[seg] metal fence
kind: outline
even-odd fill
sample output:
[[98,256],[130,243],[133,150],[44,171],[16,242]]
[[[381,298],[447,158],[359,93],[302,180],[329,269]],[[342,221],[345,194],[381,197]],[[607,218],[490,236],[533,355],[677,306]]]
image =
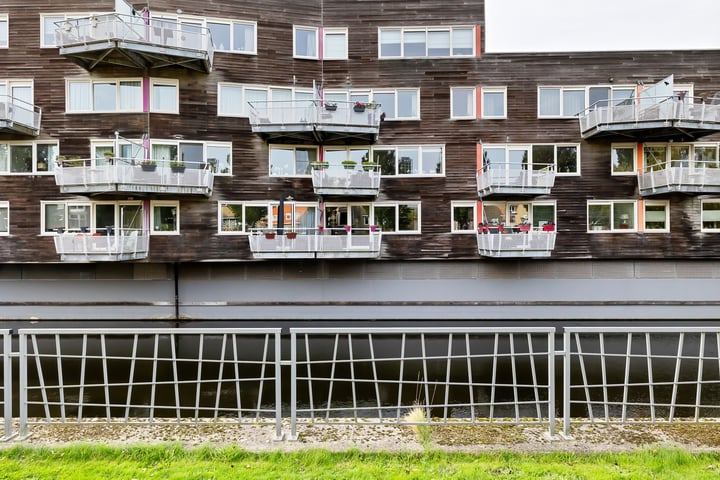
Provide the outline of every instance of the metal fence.
[[[290,438],[297,438],[298,425],[316,424],[401,425],[487,424],[494,423],[546,425],[551,435],[555,432],[556,415],[562,415],[564,433],[569,436],[572,424],[644,422],[650,423],[695,422],[720,415],[720,327],[635,328],[569,327],[564,329],[562,349],[556,349],[556,328],[292,328],[284,340],[279,329],[21,329],[14,339],[9,330],[2,330],[4,437],[26,436],[31,426],[59,423],[81,424],[98,422],[156,424],[233,422],[239,425],[274,424],[277,439],[283,438],[283,419],[290,415]],[[283,384],[289,388],[289,397],[283,397]],[[412,411],[420,411],[420,417],[408,417]],[[16,367],[18,384],[12,385]],[[556,356],[562,356],[564,361],[556,365]]]

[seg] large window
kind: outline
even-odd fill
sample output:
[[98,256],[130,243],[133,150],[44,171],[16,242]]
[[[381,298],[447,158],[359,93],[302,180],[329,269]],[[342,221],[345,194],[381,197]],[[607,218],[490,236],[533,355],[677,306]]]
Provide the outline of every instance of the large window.
[[381,28],[379,32],[379,58],[451,57],[473,56],[475,52],[475,29],[471,26],[459,26],[457,27],[404,27]]
[[42,214],[41,228],[43,233],[77,232],[92,233],[104,233],[120,230],[135,230],[142,231],[144,219],[142,201],[127,201],[115,202],[109,201],[87,202],[54,202],[41,202]]
[[56,22],[61,22],[66,19],[66,16],[62,14],[57,14],[55,15],[41,15],[41,31],[40,46],[43,48],[53,48],[57,46],[55,38]]
[[170,79],[151,79],[150,92],[150,108],[152,112],[175,113],[179,113],[179,94],[178,81]]
[[293,31],[294,57],[298,58],[317,59],[318,57],[318,29],[313,27],[294,26]]
[[711,199],[707,200],[703,200],[701,206],[701,231],[720,232],[720,199]]
[[8,19],[7,15],[0,15],[0,48],[7,48],[9,45],[9,36]]
[[451,118],[458,119],[475,119],[476,117],[475,107],[476,103],[475,96],[476,89],[473,87],[456,87],[451,89]]
[[483,166],[487,168],[494,168],[495,164],[498,168],[514,169],[529,168],[535,170],[541,170],[552,166],[557,174],[580,174],[579,146],[574,144],[567,145],[559,144],[534,144],[532,145],[483,145]]
[[255,85],[247,85],[231,83],[218,83],[218,116],[234,116],[245,117],[249,116],[249,104],[262,107],[269,101],[297,101],[312,98],[313,93],[311,89],[278,87]]
[[58,153],[58,146],[56,142],[36,141],[38,142],[16,142],[0,143],[0,174],[23,174],[48,173],[53,172]]
[[72,113],[87,112],[115,112],[119,111],[142,112],[143,104],[142,83],[141,79],[105,79],[101,80],[69,80],[67,84],[67,111]]
[[9,234],[9,202],[5,201],[0,201],[0,235],[5,235]]
[[270,176],[280,176],[311,175],[311,164],[317,161],[318,157],[318,147],[274,145],[270,147],[269,156]]
[[635,91],[634,87],[625,86],[621,87],[597,87],[575,86],[540,86],[538,90],[538,118],[573,118],[584,111],[589,107],[606,107],[610,104],[615,105],[626,100],[633,95]]
[[646,200],[643,202],[644,208],[644,230],[647,231],[665,232],[669,231],[669,203],[666,201]]
[[381,109],[386,115],[385,120],[395,120],[416,119],[420,118],[419,89],[398,89],[391,91],[373,91],[371,100],[381,105]]
[[718,143],[701,143],[695,144],[673,143],[647,143],[643,145],[643,172],[649,172],[663,170],[669,167],[676,168],[719,168],[718,149]]
[[482,87],[482,118],[493,119],[503,119],[507,117],[506,104],[507,91],[505,87]]
[[390,233],[420,233],[421,229],[420,214],[420,202],[416,203],[398,203],[390,204],[382,203],[373,205],[373,214],[374,224],[380,228],[383,234]]
[[588,222],[587,226],[589,232],[630,232],[637,231],[636,212],[636,201],[589,201],[587,214]]
[[206,24],[211,34],[215,51],[248,54],[256,54],[256,33],[257,27],[254,22],[245,22],[225,20],[208,20]]
[[493,226],[497,226],[501,225],[509,231],[518,230],[521,225],[530,225],[532,228],[539,229],[548,224],[556,224],[556,207],[554,202],[534,202],[526,201],[492,202],[488,201],[482,203],[482,221],[488,225]]
[[382,176],[417,176],[440,175],[444,175],[444,146],[423,145],[421,146],[384,146],[374,147],[372,151],[374,162],[379,164]]
[[[218,209],[218,226],[220,234],[236,234],[247,233],[268,228],[278,228],[278,216],[279,202],[230,202],[219,202]],[[301,233],[314,230],[318,223],[318,205],[313,203],[288,201],[284,203],[283,222],[284,228],[293,230]]]
[[474,233],[478,222],[476,211],[476,207],[477,203],[472,201],[453,201],[451,204],[451,233]]
[[323,30],[323,60],[346,60],[348,57],[348,32],[346,28],[327,28]]

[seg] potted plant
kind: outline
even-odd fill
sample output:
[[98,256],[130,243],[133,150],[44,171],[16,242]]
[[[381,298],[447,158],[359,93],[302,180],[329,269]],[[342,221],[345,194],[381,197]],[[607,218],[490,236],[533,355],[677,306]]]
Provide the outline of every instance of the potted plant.
[[343,167],[348,170],[352,170],[355,169],[357,162],[356,162],[352,160],[343,160],[342,163]]
[[368,171],[370,171],[375,170],[378,164],[378,163],[375,162],[366,161],[362,162],[362,164],[363,170]]
[[181,173],[185,171],[185,165],[183,161],[171,161],[170,163],[171,171],[175,173]]
[[314,169],[320,170],[324,170],[327,166],[327,163],[322,161],[311,162],[311,167]]
[[351,225],[346,225],[344,228],[347,233],[350,233],[352,229]]
[[140,163],[142,171],[153,171],[156,169],[157,165],[155,161],[151,160],[146,160]]
[[354,104],[353,108],[355,112],[364,112],[366,107],[366,104],[362,102],[358,101],[357,100]]
[[266,232],[265,230],[265,238],[268,239],[274,239],[276,235],[275,231],[271,230],[267,230]]
[[288,231],[290,232],[286,232],[286,236],[288,239],[293,240],[297,238],[297,232],[293,231]]
[[329,102],[325,103],[325,109],[328,111],[336,111],[337,109],[337,103],[333,102]]

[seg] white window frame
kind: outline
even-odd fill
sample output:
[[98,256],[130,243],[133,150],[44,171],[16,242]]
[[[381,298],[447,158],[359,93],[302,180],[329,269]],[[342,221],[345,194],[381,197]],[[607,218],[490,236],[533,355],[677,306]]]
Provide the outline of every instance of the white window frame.
[[[46,140],[36,140],[34,141],[0,141],[0,145],[7,145],[8,151],[7,170],[0,170],[0,176],[46,175],[54,175],[54,169],[57,158],[52,157],[47,159],[47,170],[38,170],[38,164],[39,160],[38,149],[38,145],[52,145],[56,147],[54,151],[59,152],[59,145],[58,141]],[[24,172],[11,172],[11,166],[12,162],[10,152],[13,147],[31,147],[32,160],[32,167],[30,171]]]
[[[588,233],[634,233],[638,232],[638,202],[635,200],[588,200],[586,208],[586,223]],[[596,229],[591,225],[590,206],[607,205],[610,207],[610,224],[608,229]],[[615,228],[615,206],[618,204],[633,204],[633,228]]]
[[[208,24],[210,23],[228,25],[230,30],[229,37],[230,44],[228,49],[221,49],[218,45],[214,45],[216,53],[217,52],[250,55],[257,55],[257,22],[216,18],[206,18],[203,25],[209,30]],[[235,25],[249,26],[253,28],[253,50],[238,50],[234,49],[235,41]]]
[[[665,200],[643,200],[643,231],[653,233],[666,233],[670,231],[670,206],[669,201]],[[663,206],[665,215],[665,228],[648,228],[648,222],[647,218],[648,214],[647,207],[651,206]]]
[[[611,155],[610,159],[611,165],[611,176],[633,176],[637,175],[637,161],[638,149],[636,143],[612,143],[611,146]],[[630,147],[633,151],[633,165],[632,171],[616,171],[613,159],[615,158],[615,153],[616,149],[630,149]]]
[[[165,200],[150,200],[150,235],[180,235],[180,206],[179,201]],[[155,209],[160,207],[174,207],[177,213],[175,221],[176,221],[175,230],[155,230]]]
[[[370,101],[374,101],[374,96],[377,94],[392,94],[393,96],[394,105],[393,105],[396,116],[386,116],[385,121],[396,121],[417,120],[421,120],[421,101],[420,103],[421,93],[419,88],[399,88],[395,89],[375,89],[371,90],[369,95]],[[416,108],[417,116],[400,116],[398,108],[398,98],[400,92],[416,92]],[[351,92],[351,100],[355,100],[352,97],[355,92]],[[385,110],[380,102],[380,110]]]
[[[463,234],[472,233],[476,233],[478,223],[477,206],[477,201],[451,201],[450,230],[451,233],[458,233]],[[456,228],[455,223],[455,208],[472,208],[472,220],[467,229]]]
[[5,33],[4,37],[0,36],[0,49],[5,49],[9,48],[9,27],[10,29],[9,20],[9,16],[6,14],[0,14],[0,24],[5,23]]
[[[424,27],[420,26],[406,27],[378,27],[378,59],[384,59],[413,58],[473,58],[476,54],[476,37],[477,33],[474,25],[455,25],[451,26],[430,26]],[[428,32],[448,32],[449,36],[449,55],[433,56],[428,55]],[[425,55],[417,56],[405,56],[405,32],[423,32],[425,35]],[[453,32],[456,30],[468,30],[472,30],[473,37],[472,44],[472,54],[462,54],[454,55],[453,52]],[[382,47],[381,40],[382,33],[388,31],[397,31],[400,35],[400,56],[383,56],[381,48]]]
[[[268,146],[268,175],[271,177],[309,177],[312,173],[297,173],[297,162],[296,153],[298,149],[309,150],[315,150],[316,154],[315,158],[319,160],[320,147],[312,145],[298,144],[289,145],[283,144],[272,144]],[[272,149],[285,150],[293,150],[293,172],[285,174],[277,173],[273,173],[273,166],[271,163]]]
[[[395,173],[390,175],[386,174],[380,175],[385,178],[407,178],[430,177],[444,177],[446,174],[446,159],[445,161],[446,149],[444,144],[423,144],[421,145],[389,145],[375,146],[370,149],[370,157],[374,162],[374,153],[376,150],[380,151],[395,150]],[[442,173],[399,173],[399,167],[400,157],[398,152],[403,149],[417,149],[419,157],[419,164],[422,164],[423,151],[431,149],[434,150],[439,149],[442,157],[441,164]]]
[[61,20],[66,20],[70,17],[63,13],[48,13],[46,14],[40,14],[40,48],[58,48],[55,40],[54,29],[53,32],[53,43],[51,44],[45,43],[45,38],[47,33],[49,33],[45,31],[45,18],[57,18]]
[[[481,118],[486,119],[507,119],[507,87],[481,87]],[[498,115],[494,115],[486,114],[485,107],[486,103],[485,98],[486,93],[489,94],[494,94],[501,93],[503,96],[503,110],[502,114]]]
[[[705,228],[704,226],[705,220],[704,215],[705,211],[703,206],[708,203],[715,203],[720,204],[720,198],[710,198],[701,200],[700,215],[700,228],[701,232],[716,233],[720,232],[720,220],[717,220],[718,226],[714,228]],[[716,212],[720,218],[720,208],[711,211]]]
[[[322,56],[323,60],[348,60],[348,28],[334,28],[324,28],[322,33],[323,37],[323,49]],[[344,56],[329,56],[327,51],[328,39],[329,34],[331,36],[335,36],[344,35]]]
[[9,201],[0,201],[0,236],[8,236],[10,233],[9,229],[10,227],[10,206]]
[[[149,101],[149,109],[151,113],[158,113],[179,114],[179,79],[151,78],[150,81],[149,92],[150,96]],[[156,85],[171,86],[175,88],[175,95],[174,108],[168,110],[158,109],[154,108],[155,99],[154,98],[154,88]]]
[[[72,78],[66,79],[65,88],[65,94],[66,102],[65,111],[69,114],[77,114],[92,113],[105,114],[128,113],[143,113],[143,79],[139,77],[123,78],[93,78],[87,77],[85,78]],[[99,84],[108,84],[113,82],[115,86],[115,110],[96,110],[94,103],[94,85]],[[138,109],[121,110],[120,92],[121,82],[140,82],[140,99]],[[90,110],[73,109],[72,106],[71,84],[89,84],[90,88]]]
[[[375,218],[375,207],[394,207],[395,213],[395,231],[389,231],[383,228],[382,231],[383,235],[387,234],[391,235],[414,234],[420,234],[422,231],[422,213],[421,202],[417,201],[416,202],[412,201],[406,202],[401,201],[397,202],[375,202],[371,204],[371,220],[372,224],[380,226]],[[417,230],[400,230],[400,214],[399,210],[401,205],[416,207],[418,213],[417,226]]]
[[[227,82],[218,82],[218,102],[217,115],[220,117],[235,117],[244,118],[249,117],[249,112],[247,106],[247,90],[264,91],[268,102],[272,100],[272,92],[279,90],[291,91],[292,101],[298,100],[297,95],[302,94],[306,95],[313,93],[312,89],[296,87],[283,87],[266,85],[246,84]],[[241,90],[241,101],[239,102],[241,110],[237,111],[232,109],[233,105],[226,105],[224,99],[225,95],[222,90],[225,88],[237,88]]]
[[[318,60],[319,58],[319,31],[318,27],[314,27],[301,25],[293,25],[293,58],[303,59]],[[301,30],[314,32],[315,41],[314,50],[314,55],[299,55],[297,52],[298,45],[297,40],[297,32]]]
[[[450,105],[451,113],[450,115],[451,119],[464,120],[472,119],[476,119],[477,91],[476,87],[451,87],[450,92]],[[471,102],[471,112],[466,115],[460,115],[455,113],[455,97],[456,93],[461,91],[466,92],[470,91],[472,99]]]
[[213,169],[213,176],[232,176],[233,168],[233,149],[232,142],[208,141],[204,143],[203,153],[204,157],[204,162],[208,165],[210,157],[209,156],[208,149],[211,147],[228,148],[230,153],[230,157],[228,163],[228,172],[223,172],[219,170],[219,159],[218,161],[218,165],[213,166],[211,163],[209,168]]
[[[581,176],[581,148],[580,144],[572,143],[536,143],[532,144],[483,144],[483,151],[486,149],[505,149],[504,162],[509,162],[509,157],[510,151],[517,150],[528,150],[528,160],[530,165],[534,165],[533,152],[533,146],[552,146],[554,153],[554,167],[556,176]],[[571,172],[560,172],[558,169],[558,148],[575,148],[577,155],[577,171]]]

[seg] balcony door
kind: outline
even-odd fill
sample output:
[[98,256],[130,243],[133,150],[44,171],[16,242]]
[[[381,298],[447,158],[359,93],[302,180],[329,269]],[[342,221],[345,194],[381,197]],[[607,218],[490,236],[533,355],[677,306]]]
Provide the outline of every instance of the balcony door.
[[325,226],[335,233],[344,233],[340,231],[350,225],[353,234],[368,234],[369,230],[370,220],[369,216],[370,212],[370,204],[332,204],[325,207]]

